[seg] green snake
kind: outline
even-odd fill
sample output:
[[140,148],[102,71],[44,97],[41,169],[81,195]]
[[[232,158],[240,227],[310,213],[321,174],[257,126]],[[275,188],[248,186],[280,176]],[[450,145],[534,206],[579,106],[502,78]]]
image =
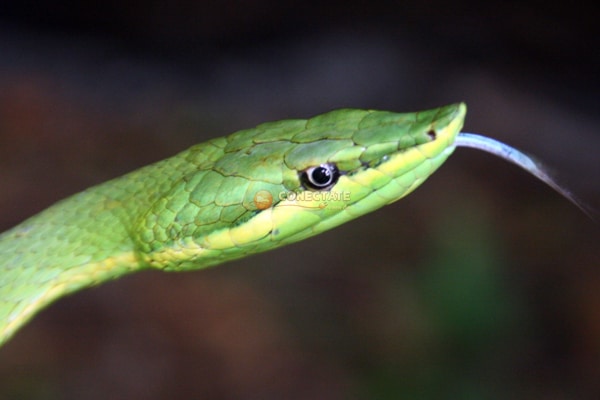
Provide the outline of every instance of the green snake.
[[461,132],[467,107],[459,103],[430,110],[408,113],[353,109],[337,110],[310,118],[266,123],[194,146],[174,156],[86,190],[61,201],[0,235],[0,344],[5,342],[41,309],[62,296],[143,269],[183,271],[205,268],[302,240],[337,226],[402,198],[418,187],[460,146],[472,147],[493,153],[524,168],[572,200],[571,194],[558,186],[532,158],[504,144],[482,136]]

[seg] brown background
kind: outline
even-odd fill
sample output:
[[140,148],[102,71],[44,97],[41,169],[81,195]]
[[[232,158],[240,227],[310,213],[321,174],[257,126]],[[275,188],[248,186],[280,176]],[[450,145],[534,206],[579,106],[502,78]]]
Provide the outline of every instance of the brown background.
[[[600,267],[598,226],[565,200],[519,170],[490,156],[460,148],[440,171],[408,199],[311,240],[209,270],[182,274],[141,273],[63,299],[40,314],[0,350],[0,399],[131,399],[203,398],[212,399],[542,399],[595,399],[600,392]],[[539,156],[560,173],[560,178],[596,208],[600,203],[598,47],[597,12],[541,2],[487,2],[485,12],[476,9],[478,4],[425,1],[363,3],[350,1],[290,3],[266,1],[159,2],[23,2],[0,9],[0,230],[5,230],[57,200],[102,181],[173,154],[193,144],[269,120],[309,116],[342,106],[410,111],[465,100],[469,107],[466,129],[498,138]]]

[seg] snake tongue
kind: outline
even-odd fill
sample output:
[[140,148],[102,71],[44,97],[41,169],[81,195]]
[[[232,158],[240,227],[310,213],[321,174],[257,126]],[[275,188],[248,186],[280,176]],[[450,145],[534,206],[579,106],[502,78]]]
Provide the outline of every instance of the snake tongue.
[[594,211],[580,200],[569,190],[564,186],[558,183],[549,173],[548,169],[544,167],[542,163],[531,156],[524,153],[506,144],[488,137],[471,133],[461,132],[457,136],[454,142],[454,147],[465,147],[474,148],[492,154],[520,167],[548,185],[575,205],[594,220]]

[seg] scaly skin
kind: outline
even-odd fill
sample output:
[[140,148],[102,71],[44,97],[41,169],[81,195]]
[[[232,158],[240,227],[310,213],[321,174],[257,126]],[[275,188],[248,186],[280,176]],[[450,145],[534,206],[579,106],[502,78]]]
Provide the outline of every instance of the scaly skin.
[[[0,236],[0,345],[9,338],[39,310],[58,298],[77,290],[145,268],[180,271],[204,268],[308,238],[395,201],[410,193],[437,169],[454,150],[454,141],[463,124],[466,108],[464,104],[455,104],[432,110],[400,114],[388,112],[359,110],[338,110],[306,120],[289,120],[269,123],[197,145],[175,156],[84,191],[59,202],[8,231]],[[339,180],[332,187],[321,190],[310,190],[301,178],[303,170],[326,163],[335,164],[340,172]]]

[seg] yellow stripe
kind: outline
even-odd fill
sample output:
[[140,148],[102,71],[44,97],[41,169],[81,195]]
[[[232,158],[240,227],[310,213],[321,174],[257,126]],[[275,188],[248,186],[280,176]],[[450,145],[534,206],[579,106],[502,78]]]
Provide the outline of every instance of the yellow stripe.
[[[83,287],[90,286],[105,280],[104,276],[117,267],[125,268],[133,270],[139,267],[138,262],[134,252],[126,252],[114,257],[110,257],[99,262],[87,264],[80,266],[72,267],[59,276],[57,281],[48,281],[49,287],[37,297],[31,299],[23,300],[28,302],[27,306],[10,315],[5,325],[0,331],[0,344],[7,339],[22,325],[28,321],[34,314],[54,300],[66,294]],[[68,274],[69,270],[76,273]]]

